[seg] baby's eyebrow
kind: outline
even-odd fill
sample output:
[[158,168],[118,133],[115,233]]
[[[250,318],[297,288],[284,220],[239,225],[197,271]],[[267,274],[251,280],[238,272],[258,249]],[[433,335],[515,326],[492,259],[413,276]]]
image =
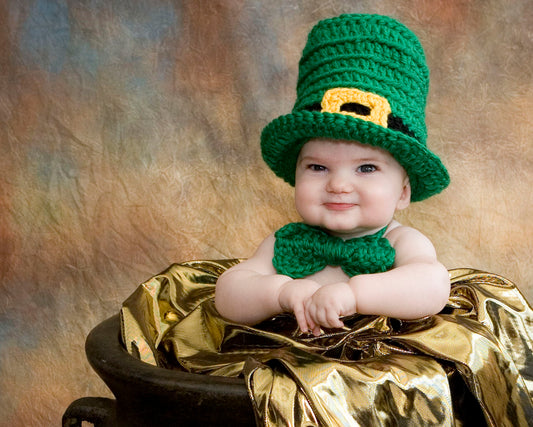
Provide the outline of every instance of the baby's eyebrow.
[[310,155],[304,155],[306,156],[302,156],[298,159],[298,163],[300,163],[304,161],[311,162],[315,162],[320,163],[326,161],[324,158]]
[[386,161],[382,159],[376,158],[370,157],[372,158],[361,158],[356,160],[356,162],[361,163],[385,163]]

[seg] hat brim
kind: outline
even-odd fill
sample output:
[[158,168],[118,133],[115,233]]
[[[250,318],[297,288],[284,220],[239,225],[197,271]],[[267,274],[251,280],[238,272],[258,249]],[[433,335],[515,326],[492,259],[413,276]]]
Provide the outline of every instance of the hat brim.
[[263,158],[275,174],[294,186],[297,157],[303,145],[312,138],[329,138],[354,141],[382,148],[390,152],[405,170],[410,179],[411,193],[411,201],[418,201],[423,200],[442,191],[449,183],[449,176],[446,169],[438,157],[425,146],[415,139],[399,131],[383,127],[372,122],[360,119],[344,114],[309,111],[296,111],[291,114],[280,116],[268,124],[264,129],[261,135],[261,146]]

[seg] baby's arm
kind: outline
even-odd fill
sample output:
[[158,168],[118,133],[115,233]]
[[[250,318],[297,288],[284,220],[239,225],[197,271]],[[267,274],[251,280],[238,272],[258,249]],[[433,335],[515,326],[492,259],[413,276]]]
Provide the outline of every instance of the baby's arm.
[[[408,227],[398,226],[389,232],[387,237],[396,251],[395,263],[392,269],[387,272],[354,276],[346,283],[339,283],[323,286],[306,302],[306,316],[310,322],[327,327],[338,327],[343,325],[338,316],[345,316],[355,313],[384,315],[404,319],[414,319],[438,313],[445,305],[449,297],[450,285],[448,270],[437,259],[435,250],[428,238],[416,230]],[[315,334],[318,328],[314,328]]]
[[435,314],[441,311],[448,301],[450,290],[450,282],[448,270],[437,260],[435,248],[429,239],[420,232],[410,227],[400,226],[390,231],[387,237],[396,251],[394,268],[383,273],[355,276],[350,279],[350,284],[356,300],[358,314],[380,314],[403,319],[414,319]]
[[275,236],[271,235],[264,240],[251,258],[231,268],[220,276],[216,284],[215,299],[215,306],[222,316],[235,322],[253,325],[285,311],[293,312],[301,330],[306,331],[310,329],[304,315],[304,303],[320,287],[316,282],[306,279],[293,279],[288,276],[277,274],[272,264]]

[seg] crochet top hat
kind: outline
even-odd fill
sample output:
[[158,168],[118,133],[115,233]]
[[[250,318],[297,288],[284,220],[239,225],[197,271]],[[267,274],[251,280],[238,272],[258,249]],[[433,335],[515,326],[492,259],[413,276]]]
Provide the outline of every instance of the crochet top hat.
[[275,173],[294,186],[296,161],[302,146],[312,138],[322,137],[354,141],[379,147],[390,152],[406,171],[410,180],[413,201],[423,200],[443,190],[449,183],[448,173],[438,157],[426,147],[425,107],[429,81],[429,74],[423,50],[416,36],[404,25],[389,17],[377,15],[351,14],[321,21],[311,30],[300,61],[297,88],[297,99],[291,114],[280,116],[265,127],[261,136],[261,147],[264,160]]

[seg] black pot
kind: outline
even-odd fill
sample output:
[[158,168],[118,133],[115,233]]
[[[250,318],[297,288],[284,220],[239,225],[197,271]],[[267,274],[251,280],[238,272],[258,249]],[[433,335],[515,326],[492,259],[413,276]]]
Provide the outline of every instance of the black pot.
[[81,421],[89,421],[98,426],[221,426],[255,426],[255,420],[252,406],[243,378],[229,378],[195,374],[156,367],[145,363],[128,354],[120,341],[120,319],[116,315],[99,324],[88,335],[85,348],[89,363],[113,393],[116,400],[104,398],[92,397],[81,398],[72,403],[63,416],[63,426],[81,426]]

